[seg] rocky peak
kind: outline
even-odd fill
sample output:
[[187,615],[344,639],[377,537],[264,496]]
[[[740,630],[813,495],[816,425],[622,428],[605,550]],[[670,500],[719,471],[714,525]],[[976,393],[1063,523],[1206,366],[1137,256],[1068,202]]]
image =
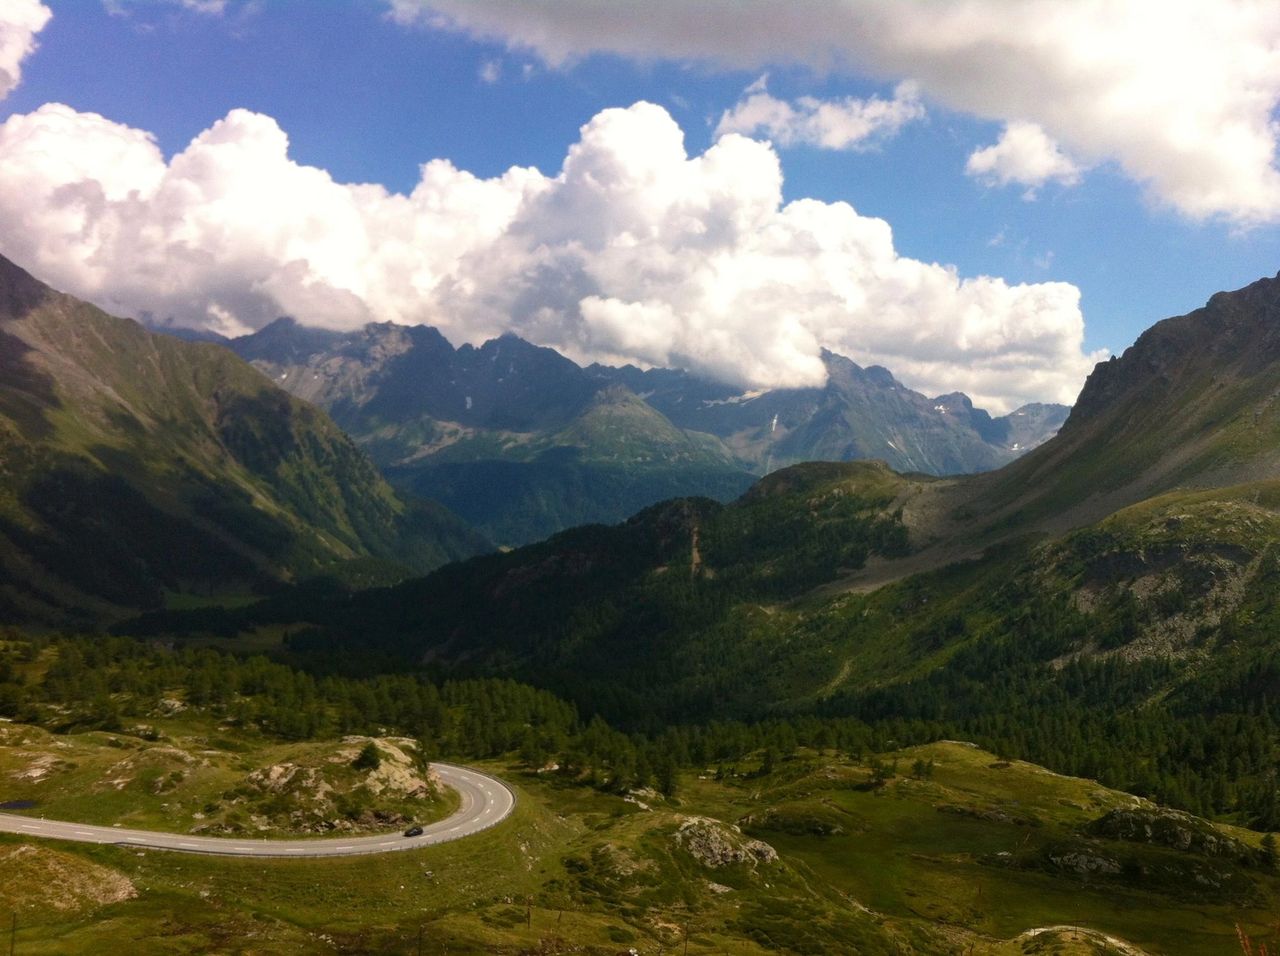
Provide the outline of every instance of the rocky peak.
[[1205,306],[1187,314],[1166,319],[1148,328],[1121,356],[1096,364],[1062,430],[1068,433],[1103,415],[1125,397],[1142,392],[1154,399],[1191,376],[1207,372],[1220,380],[1245,377],[1257,374],[1280,358],[1280,274],[1231,292],[1219,292],[1210,297]]
[[234,349],[241,357],[250,362],[263,361],[282,366],[303,364],[314,355],[327,351],[343,339],[343,333],[301,325],[294,318],[286,316],[278,319],[252,334],[234,340]]
[[0,319],[23,316],[34,308],[48,296],[53,295],[53,291],[7,258],[0,256]]

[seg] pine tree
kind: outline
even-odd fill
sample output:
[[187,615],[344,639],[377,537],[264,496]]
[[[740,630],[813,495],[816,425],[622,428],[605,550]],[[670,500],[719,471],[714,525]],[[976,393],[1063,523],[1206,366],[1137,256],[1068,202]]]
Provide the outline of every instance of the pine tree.
[[352,767],[358,770],[377,770],[381,765],[381,755],[375,744],[370,740],[361,750],[353,762]]

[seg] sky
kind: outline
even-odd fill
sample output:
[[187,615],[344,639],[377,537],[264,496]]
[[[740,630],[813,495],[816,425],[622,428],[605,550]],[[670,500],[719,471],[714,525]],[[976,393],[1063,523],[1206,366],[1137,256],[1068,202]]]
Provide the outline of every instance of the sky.
[[349,329],[370,321],[434,324],[458,345],[510,331],[584,361],[680,366],[752,389],[820,383],[824,348],[891,369],[904,383],[932,395],[961,390],[996,413],[1036,400],[1071,402],[1094,363],[1124,350],[1147,325],[1280,269],[1280,172],[1276,164],[1280,86],[1280,3],[1221,0],[647,0],[643,3],[554,0],[3,0],[0,4],[0,251],[47,282],[123,315],[241,335],[287,313],[306,323]]

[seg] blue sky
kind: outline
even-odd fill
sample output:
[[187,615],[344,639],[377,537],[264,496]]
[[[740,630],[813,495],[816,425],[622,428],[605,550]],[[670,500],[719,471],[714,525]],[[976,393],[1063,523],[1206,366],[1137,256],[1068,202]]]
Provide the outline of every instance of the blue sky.
[[[0,120],[31,115],[53,102],[151,136],[166,162],[236,108],[269,117],[287,136],[291,163],[325,171],[339,184],[376,183],[404,195],[418,185],[420,164],[436,158],[486,181],[520,165],[554,178],[584,126],[604,110],[647,101],[660,106],[680,128],[689,157],[705,154],[748,88],[765,74],[771,103],[891,101],[915,64],[893,49],[846,50],[837,66],[780,48],[776,56],[731,46],[669,50],[651,22],[648,47],[576,34],[548,41],[558,25],[555,3],[540,25],[516,24],[426,2],[381,0],[324,3],[281,0],[253,3],[45,0],[54,16],[33,38],[38,47],[21,60],[22,79],[0,103]],[[955,267],[962,279],[986,275],[1014,284],[1068,283],[1079,290],[1084,339],[1072,347],[1074,382],[1099,350],[1121,351],[1152,321],[1196,307],[1216,290],[1236,287],[1280,269],[1280,231],[1252,199],[1203,197],[1180,181],[1166,187],[1143,177],[1143,142],[1098,147],[1074,172],[1036,182],[965,172],[970,155],[997,142],[1014,113],[1001,113],[1001,91],[952,94],[927,62],[919,116],[847,148],[823,148],[763,127],[742,130],[757,140],[771,139],[781,169],[783,198],[843,202],[890,225],[897,256]],[[880,328],[855,358],[883,361],[913,384],[943,390],[951,368],[959,386],[1006,405],[1049,385],[1057,358],[1051,348],[1036,358],[1046,368],[1002,391],[997,380],[1017,359],[979,348],[969,364],[988,362],[985,374],[965,376],[962,351],[943,358],[887,347]],[[688,359],[684,364],[714,372],[704,339],[661,355],[629,333],[594,339],[581,330],[550,332],[547,318],[528,320],[516,330],[586,358]],[[117,310],[200,324],[139,280],[106,285],[87,268],[48,277]],[[603,322],[682,322],[683,302],[619,291],[593,284]],[[227,328],[251,327],[272,311],[299,311],[295,295],[238,313],[229,275],[219,276],[222,298],[201,305],[211,315],[235,314]],[[0,227],[0,250],[37,270],[53,254],[19,238],[11,215]],[[718,369],[749,384],[769,384],[748,369],[785,361],[771,344],[761,354]],[[408,321],[372,304],[373,296],[337,279],[366,301],[350,315]],[[502,323],[490,317],[455,326],[452,337],[479,336]],[[1088,118],[1054,117],[1089,147]],[[858,353],[859,335],[849,331],[830,343]],[[618,35],[635,28],[619,13]],[[256,285],[273,290],[279,283],[258,277]],[[350,320],[324,314],[324,325]]]

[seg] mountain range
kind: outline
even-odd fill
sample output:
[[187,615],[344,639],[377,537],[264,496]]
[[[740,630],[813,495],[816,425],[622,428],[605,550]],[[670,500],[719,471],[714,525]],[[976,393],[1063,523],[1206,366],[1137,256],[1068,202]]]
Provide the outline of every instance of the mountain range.
[[1030,407],[1004,419],[992,419],[959,395],[927,400],[879,369],[864,369],[828,352],[828,386],[748,395],[683,372],[579,365],[513,336],[456,349],[430,327],[369,326],[353,335],[314,330],[283,320],[230,344],[158,334],[48,288],[7,260],[0,260],[0,460],[6,477],[0,509],[0,595],[7,618],[96,623],[128,611],[257,594],[322,573],[359,585],[391,580],[489,549],[492,541],[524,541],[589,521],[613,522],[666,498],[694,495],[723,500],[739,496],[760,472],[807,449],[833,457],[863,456],[880,440],[936,470],[1013,454],[1056,426],[1059,409]]
[[[1280,831],[1280,646],[1280,276],[1212,297],[1202,309],[1155,324],[1121,356],[1097,366],[1058,434],[998,469],[966,475],[901,472],[876,459],[773,465],[797,448],[824,447],[833,456],[883,440],[939,463],[976,436],[992,448],[1034,443],[1052,408],[991,420],[959,395],[925,400],[877,370],[828,354],[826,388],[746,395],[674,370],[586,368],[512,337],[457,350],[431,329],[375,326],[342,338],[283,322],[236,344],[248,362],[218,343],[176,341],[50,290],[8,262],[0,269],[0,619],[155,639],[9,643],[0,659],[0,714],[38,716],[52,728],[101,727],[94,746],[115,748],[153,724],[123,728],[122,713],[207,720],[230,751],[317,735],[397,731],[450,742],[450,759],[519,760],[524,823],[477,887],[554,830],[592,835],[580,855],[543,851],[557,908],[571,874],[578,913],[595,904],[625,869],[670,898],[673,884],[727,896],[739,931],[747,885],[731,874],[631,866],[628,855],[666,839],[628,829],[661,813],[727,816],[726,832],[767,833],[781,859],[807,853],[788,913],[813,897],[814,875],[852,858],[868,871],[857,892],[945,936],[886,940],[884,951],[957,952],[957,925],[992,933],[986,914],[1034,898],[1037,915],[1011,914],[1019,952],[1039,945],[1087,900],[1099,947],[1123,928],[1152,952],[1177,952],[1185,912],[1203,953],[1274,911],[1275,849],[1258,831]],[[768,471],[728,504],[701,493],[649,504],[620,523],[578,525],[531,544],[496,551],[457,517],[402,490],[456,465],[459,481],[545,461],[576,464],[586,508],[604,461],[624,478],[649,466]],[[804,918],[755,922],[749,936],[797,952],[868,951],[865,935],[804,933]],[[958,875],[992,883],[994,908],[953,909]],[[185,772],[140,777],[129,796],[172,800]],[[294,667],[215,654],[209,647],[265,649]],[[616,790],[626,809],[601,810],[586,786]],[[890,895],[875,894],[905,857],[915,868]],[[1131,901],[1147,906],[1164,942],[1152,946]],[[492,925],[517,929],[533,910],[507,907]],[[647,789],[663,764],[688,790]],[[545,472],[540,494],[562,494],[566,472]],[[831,913],[865,911],[841,890]],[[321,407],[364,437],[355,443]]]
[[441,502],[501,544],[525,544],[571,526],[592,522],[614,523],[662,499],[688,494],[731,500],[763,473],[801,461],[880,458],[899,470],[941,475],[991,470],[1050,438],[1067,416],[1064,405],[1029,405],[994,419],[959,392],[932,399],[910,390],[881,367],[862,368],[845,357],[823,352],[828,381],[821,387],[750,392],[678,370],[578,365],[549,348],[537,347],[513,335],[454,349],[435,328],[373,324],[351,333],[318,330],[283,318],[260,331],[225,343],[283,388],[326,409],[370,454],[397,487]]
[[[676,721],[815,711],[878,720],[917,720],[1002,740],[1017,753],[1152,795],[1164,773],[1216,773],[1208,751],[1145,757],[1121,749],[1136,720],[1162,732],[1191,720],[1255,721],[1280,691],[1280,656],[1270,640],[1280,622],[1280,481],[1276,468],[1280,383],[1280,278],[1212,298],[1203,309],[1156,324],[1120,357],[1097,366],[1060,434],[1003,469],[971,477],[901,475],[878,462],[810,463],[774,471],[731,505],[700,498],[661,503],[616,526],[577,528],[509,553],[477,557],[413,581],[339,602],[286,595],[223,616],[217,626],[229,633],[290,625],[292,652],[350,671],[368,660],[422,663],[445,673],[498,673],[533,681],[627,726],[650,728]],[[1032,740],[1016,728],[1047,716],[1088,735],[1074,758],[1049,734]],[[1164,783],[1161,797],[1197,806],[1193,782]],[[134,624],[166,633],[209,624],[168,617]],[[1241,758],[1241,781],[1265,774],[1266,755]]]

